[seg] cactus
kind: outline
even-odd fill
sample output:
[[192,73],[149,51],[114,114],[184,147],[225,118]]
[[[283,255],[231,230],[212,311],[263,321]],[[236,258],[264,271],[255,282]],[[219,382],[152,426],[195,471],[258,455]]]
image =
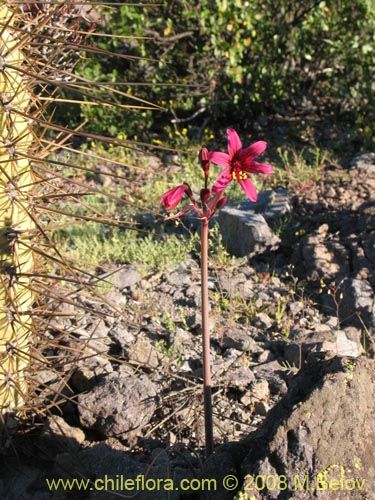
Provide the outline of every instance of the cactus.
[[30,281],[34,266],[34,261],[31,241],[35,226],[30,199],[34,179],[28,157],[35,140],[28,116],[33,103],[33,99],[24,80],[22,69],[25,63],[25,57],[19,45],[19,37],[14,27],[15,16],[5,3],[0,8],[1,29],[0,84],[1,113],[0,118],[1,141],[0,146],[0,254],[1,278],[0,301],[0,407],[3,412],[17,409],[23,402],[26,391],[25,370],[28,364],[31,329],[31,313],[33,302],[33,293]]
[[[80,152],[67,142],[76,134],[87,139],[91,137],[80,125],[74,129],[53,120],[51,105],[67,102],[79,105],[85,102],[120,108],[127,112],[131,106],[118,104],[116,97],[127,93],[102,85],[99,90],[89,82],[76,76],[74,69],[85,50],[107,55],[104,51],[85,41],[94,28],[101,15],[87,2],[45,2],[33,4],[0,0],[0,221],[0,273],[1,277],[0,300],[0,419],[9,414],[19,414],[37,404],[44,405],[46,401],[38,400],[34,372],[49,363],[43,352],[47,341],[48,317],[57,305],[65,300],[69,303],[73,288],[96,294],[95,277],[66,260],[49,238],[54,226],[61,224],[61,218],[120,224],[94,210],[87,216],[88,201],[79,201],[88,192],[83,182],[74,177],[67,178],[62,171],[65,167],[83,169],[81,165],[75,166],[73,161],[50,157],[52,152],[66,149],[71,156]],[[95,136],[96,140],[128,146],[126,142]],[[67,98],[60,94],[60,89],[75,92]],[[149,109],[153,105],[136,100],[136,108],[144,105]],[[69,283],[70,289],[63,291],[63,283]],[[79,210],[81,202],[86,214]],[[117,56],[126,59],[125,53]],[[107,194],[97,189],[96,193]]]

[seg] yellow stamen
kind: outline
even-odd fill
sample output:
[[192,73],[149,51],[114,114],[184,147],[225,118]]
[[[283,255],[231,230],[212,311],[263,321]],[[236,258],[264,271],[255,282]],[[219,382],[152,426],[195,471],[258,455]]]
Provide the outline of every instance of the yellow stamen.
[[238,181],[242,180],[246,180],[248,178],[248,174],[245,172],[241,170],[237,171],[233,171],[232,174],[232,179]]

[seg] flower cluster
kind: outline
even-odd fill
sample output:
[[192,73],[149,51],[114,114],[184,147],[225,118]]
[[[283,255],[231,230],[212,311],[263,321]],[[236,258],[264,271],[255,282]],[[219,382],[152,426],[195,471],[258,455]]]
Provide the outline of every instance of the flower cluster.
[[[257,201],[257,192],[249,174],[268,174],[272,173],[272,168],[270,165],[256,162],[254,158],[261,154],[267,148],[267,143],[263,141],[259,141],[243,149],[241,141],[237,133],[234,129],[227,129],[228,143],[228,153],[220,152],[210,152],[204,147],[199,154],[199,160],[205,176],[205,187],[200,191],[201,207],[198,206],[191,189],[186,182],[166,192],[160,199],[160,203],[164,204],[165,210],[171,210],[179,204],[185,194],[190,199],[190,203],[177,213],[168,217],[169,219],[179,217],[193,210],[196,212],[199,218],[209,220],[214,214],[219,209],[226,203],[226,199],[224,195],[226,189],[231,181],[237,181],[241,186],[248,198],[252,201]],[[208,181],[210,162],[225,168],[214,183],[211,189],[208,189]]]

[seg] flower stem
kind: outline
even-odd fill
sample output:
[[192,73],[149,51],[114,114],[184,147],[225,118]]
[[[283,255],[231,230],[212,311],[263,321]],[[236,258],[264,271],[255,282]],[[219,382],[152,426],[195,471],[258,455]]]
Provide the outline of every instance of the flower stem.
[[210,352],[210,342],[209,321],[208,314],[209,310],[208,289],[208,235],[209,221],[203,218],[201,229],[201,295],[202,325],[203,347],[203,373],[204,395],[205,436],[206,458],[213,452],[213,425],[212,408],[211,385]]

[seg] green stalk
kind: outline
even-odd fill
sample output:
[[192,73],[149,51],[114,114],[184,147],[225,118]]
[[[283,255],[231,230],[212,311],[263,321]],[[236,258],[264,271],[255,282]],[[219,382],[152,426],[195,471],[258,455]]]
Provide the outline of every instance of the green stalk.
[[209,319],[208,281],[208,243],[209,221],[203,218],[201,228],[201,300],[202,322],[203,358],[203,373],[204,395],[205,440],[206,452],[207,457],[213,453],[213,427],[212,404],[211,374],[210,361],[210,342]]

